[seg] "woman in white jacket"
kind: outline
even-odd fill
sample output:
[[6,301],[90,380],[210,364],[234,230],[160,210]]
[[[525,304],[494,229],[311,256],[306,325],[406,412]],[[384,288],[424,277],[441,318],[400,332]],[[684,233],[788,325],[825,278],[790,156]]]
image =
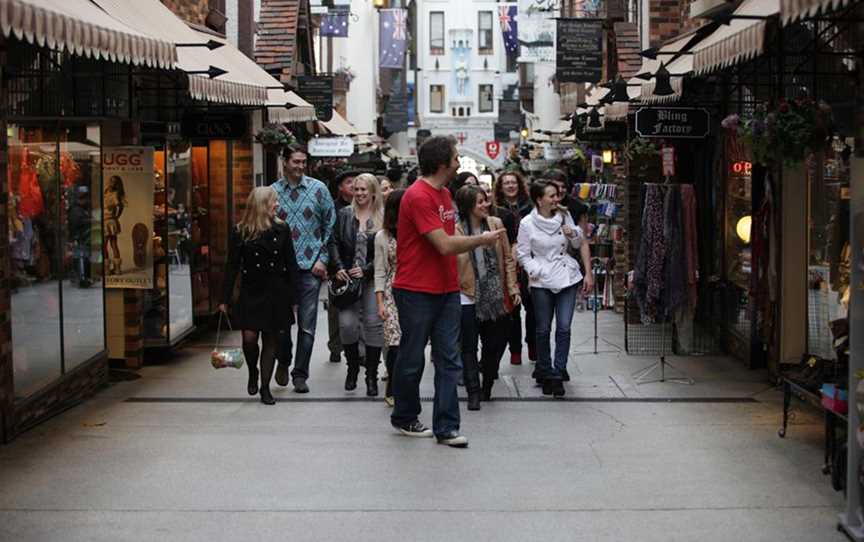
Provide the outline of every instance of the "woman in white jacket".
[[[577,292],[581,281],[583,292],[591,292],[594,279],[591,272],[589,246],[567,210],[559,206],[560,200],[559,192],[555,184],[541,179],[531,185],[530,196],[534,204],[534,210],[520,222],[517,243],[517,259],[529,276],[529,285],[535,309],[536,319],[537,352],[536,379],[543,387],[543,394],[559,397],[564,395],[563,380],[570,380],[566,368],[570,345],[571,327]],[[550,335],[553,316],[556,322],[554,364],[551,356]],[[584,280],[578,263],[574,255],[580,256],[587,272]]]

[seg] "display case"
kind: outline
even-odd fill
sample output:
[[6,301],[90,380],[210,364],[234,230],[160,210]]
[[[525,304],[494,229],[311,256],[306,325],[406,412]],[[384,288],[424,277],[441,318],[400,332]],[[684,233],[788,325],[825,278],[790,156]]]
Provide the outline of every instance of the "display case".
[[193,250],[192,233],[200,228],[200,215],[190,210],[193,199],[192,146],[186,141],[171,141],[155,145],[154,161],[155,179],[153,210],[154,275],[153,288],[145,291],[143,319],[145,347],[162,347],[175,345],[194,330],[192,282]]

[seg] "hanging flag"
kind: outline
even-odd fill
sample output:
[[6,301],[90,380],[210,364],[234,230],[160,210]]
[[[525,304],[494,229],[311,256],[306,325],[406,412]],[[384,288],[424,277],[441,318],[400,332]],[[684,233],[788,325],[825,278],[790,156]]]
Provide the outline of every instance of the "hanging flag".
[[320,37],[348,37],[348,25],[349,11],[330,11],[322,16],[320,28]]
[[404,67],[407,41],[407,9],[385,9],[380,11],[379,50],[379,68],[393,68],[398,69]]
[[499,6],[499,21],[504,41],[505,49],[507,55],[514,55],[518,53],[519,42],[518,41],[518,24],[516,18],[518,8],[515,6]]

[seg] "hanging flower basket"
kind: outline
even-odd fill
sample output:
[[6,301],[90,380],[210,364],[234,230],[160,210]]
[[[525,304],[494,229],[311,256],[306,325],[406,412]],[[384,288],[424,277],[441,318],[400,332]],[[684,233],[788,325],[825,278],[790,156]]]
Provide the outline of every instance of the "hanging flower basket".
[[271,123],[264,126],[255,136],[255,141],[261,144],[267,152],[280,153],[284,147],[294,144],[297,141],[293,134],[287,128],[280,124]]
[[739,122],[736,127],[739,140],[751,150],[753,162],[765,165],[778,164],[793,165],[804,161],[809,154],[824,149],[832,130],[832,117],[831,108],[827,104],[810,99],[798,99],[790,101],[781,101],[776,109],[770,110],[763,105],[757,106],[752,117],[745,122]]

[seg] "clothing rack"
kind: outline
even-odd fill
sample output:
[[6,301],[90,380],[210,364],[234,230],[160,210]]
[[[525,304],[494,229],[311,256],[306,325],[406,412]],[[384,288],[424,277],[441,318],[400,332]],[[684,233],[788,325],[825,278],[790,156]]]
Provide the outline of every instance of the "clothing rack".
[[[656,214],[658,210],[654,204],[658,203],[662,206],[659,211],[662,221],[664,256],[662,262],[662,287],[654,293],[659,298],[652,301],[648,299],[648,291],[652,289],[646,277],[642,277],[646,291],[646,298],[639,305],[640,319],[647,324],[656,319],[660,325],[661,333],[659,360],[651,365],[632,374],[637,384],[656,382],[670,382],[691,385],[696,381],[683,371],[667,362],[667,340],[669,323],[674,317],[674,313],[683,307],[678,305],[654,307],[656,314],[645,314],[652,312],[643,307],[651,303],[657,303],[671,295],[668,279],[668,270],[671,266],[665,249],[671,248],[667,243],[673,238],[667,237],[666,221],[668,217],[668,190],[680,190],[683,184],[673,184],[667,176],[664,183],[644,183],[646,187],[662,187],[663,199],[649,199],[646,191],[642,215],[643,235],[650,235],[646,222],[649,211],[648,206],[652,205],[651,213]],[[649,258],[644,244],[637,259],[637,278],[640,270],[644,267],[646,272],[655,271],[645,258]],[[684,248],[685,224],[683,200],[679,200],[679,224],[681,229],[679,233],[680,250]],[[688,284],[687,270],[685,270],[684,285]],[[686,259],[686,252],[682,251],[681,256]],[[689,292],[686,287],[683,294],[687,296]],[[647,251],[655,254],[652,246]],[[672,371],[672,377],[666,374]],[[690,303],[685,298],[684,303]],[[641,285],[637,285],[638,292]],[[653,235],[658,234],[654,230]]]

